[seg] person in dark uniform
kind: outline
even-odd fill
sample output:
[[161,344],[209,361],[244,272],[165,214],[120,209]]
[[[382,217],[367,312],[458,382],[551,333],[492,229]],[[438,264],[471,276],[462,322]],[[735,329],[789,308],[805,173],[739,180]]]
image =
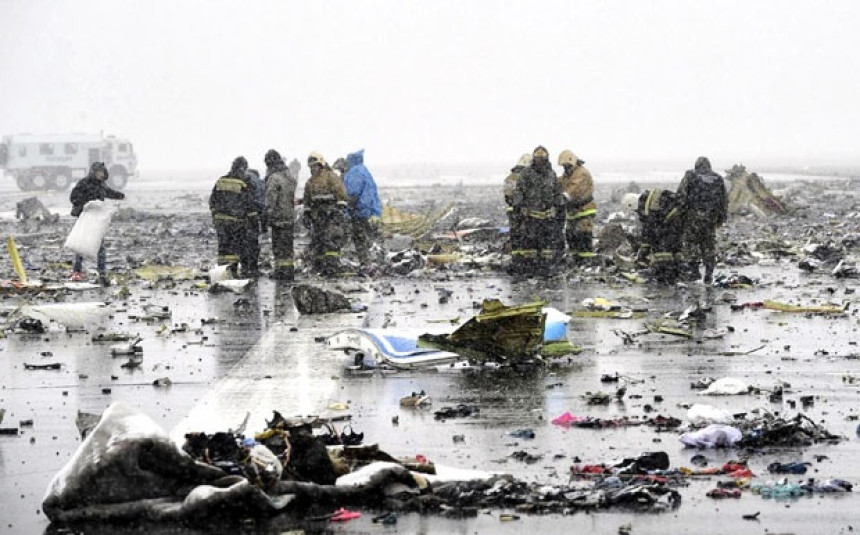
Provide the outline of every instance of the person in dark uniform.
[[209,205],[218,238],[218,265],[229,265],[233,276],[238,276],[237,263],[242,265],[243,276],[251,275],[249,268],[252,262],[249,258],[249,248],[245,246],[247,242],[246,238],[252,227],[259,227],[259,216],[254,189],[249,182],[247,177],[248,161],[240,155],[233,161],[230,171],[216,181],[209,199]]
[[514,195],[517,184],[522,174],[532,163],[532,155],[527,153],[522,155],[516,164],[505,179],[503,185],[503,191],[509,223],[509,232],[511,252],[511,263],[510,272],[513,274],[524,271],[522,267],[524,250],[523,235],[523,224],[522,219],[518,212],[513,209]]
[[697,274],[699,262],[703,263],[705,268],[703,279],[704,284],[712,284],[716,259],[716,229],[727,221],[728,207],[727,195],[723,178],[712,170],[708,158],[702,156],[697,159],[693,169],[687,170],[678,188],[678,200],[684,213],[684,241],[690,255],[690,263],[693,270]]
[[562,231],[557,222],[559,212],[564,206],[564,199],[558,178],[552,168],[547,149],[540,145],[532,152],[532,165],[524,171],[517,184],[514,194],[513,207],[517,216],[523,219],[523,241],[527,244],[523,250],[523,271],[520,275],[535,273],[541,276],[551,276],[556,263],[563,253],[564,240]]
[[270,149],[263,158],[267,166],[266,177],[265,204],[265,218],[271,230],[272,242],[272,249],[274,264],[273,279],[294,281],[295,266],[294,259],[295,193],[297,185],[296,177],[292,176],[283,159],[277,151]]

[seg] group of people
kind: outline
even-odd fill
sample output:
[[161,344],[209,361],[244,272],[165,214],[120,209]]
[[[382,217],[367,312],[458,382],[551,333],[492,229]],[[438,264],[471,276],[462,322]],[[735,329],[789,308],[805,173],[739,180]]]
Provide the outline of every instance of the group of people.
[[[267,171],[262,179],[243,156],[235,158],[228,173],[217,179],[208,202],[218,239],[218,265],[227,265],[234,275],[252,278],[259,277],[260,236],[271,229],[274,279],[291,280],[295,279],[294,244],[296,206],[303,205],[302,223],[310,230],[309,256],[314,271],[327,277],[342,273],[341,254],[351,237],[359,262],[367,266],[382,210],[375,180],[365,165],[363,149],[338,159],[332,167],[319,152],[311,152],[307,161],[311,174],[301,198],[296,198],[298,162],[294,160],[289,167],[279,153],[272,148],[263,155]],[[560,177],[554,172],[547,149],[540,145],[530,154],[523,154],[504,181],[504,194],[510,226],[511,270],[516,276],[550,276],[561,264],[577,265],[593,257],[593,229],[597,211],[593,180],[582,159],[568,149],[561,152],[557,161],[564,171]],[[702,156],[684,176],[677,190],[652,189],[632,197],[629,207],[637,212],[641,225],[641,239],[636,259],[638,267],[650,269],[659,281],[671,283],[686,269],[700,278],[699,264],[704,264],[703,282],[711,284],[716,260],[715,231],[727,220],[728,202],[723,178],[711,169],[709,160]],[[89,200],[124,199],[124,194],[107,187],[108,172],[103,163],[93,162],[88,175],[71,190],[72,216],[78,216]],[[100,282],[109,285],[103,243],[96,258]],[[84,280],[81,256],[75,256],[72,280]]]
[[570,150],[565,150],[560,153],[558,160],[564,171],[560,178],[553,170],[549,153],[545,147],[539,146],[530,154],[523,154],[504,182],[504,193],[509,220],[512,261],[511,268],[514,275],[521,276],[533,274],[548,276],[563,263],[576,264],[594,256],[593,247],[593,227],[597,209],[593,194],[594,188],[592,176],[580,158]]
[[351,237],[360,263],[366,266],[375,234],[375,222],[381,215],[381,206],[374,178],[364,164],[364,151],[360,150],[336,161],[337,173],[320,153],[312,152],[307,159],[311,175],[305,186],[302,198],[296,198],[297,173],[292,173],[277,150],[271,149],[263,156],[267,171],[263,180],[255,169],[249,169],[247,160],[241,156],[234,160],[228,173],[217,180],[210,196],[209,205],[218,238],[218,264],[229,266],[234,276],[253,278],[259,277],[260,235],[271,229],[274,279],[293,280],[295,276],[294,246],[295,206],[303,205],[302,223],[311,231],[309,253],[314,271],[327,277],[341,274],[341,253]]
[[[568,149],[559,154],[558,163],[565,171],[558,177],[551,166],[548,149],[539,145],[531,154],[523,154],[504,181],[504,194],[510,226],[511,270],[515,276],[551,275],[563,264],[578,265],[595,256],[593,248],[593,231],[597,208],[594,198],[594,183],[591,175],[580,158]],[[641,240],[636,260],[639,267],[651,270],[658,281],[672,283],[685,270],[711,284],[716,260],[715,241],[716,228],[726,222],[728,209],[727,196],[723,178],[712,170],[708,158],[700,157],[693,168],[685,173],[677,191],[652,189],[634,197],[631,208],[637,212],[641,223]],[[704,276],[699,270],[699,264],[704,264]]]
[[[676,191],[655,188],[634,196],[630,207],[637,213],[641,226],[641,238],[636,260],[638,266],[651,270],[654,277],[661,282],[674,283],[679,276],[686,273],[694,279],[701,277],[705,284],[712,284],[716,259],[716,229],[726,222],[728,214],[728,198],[723,177],[712,170],[710,162],[707,157],[698,157],[693,169],[687,170]],[[704,275],[700,270],[700,265],[704,265]]]

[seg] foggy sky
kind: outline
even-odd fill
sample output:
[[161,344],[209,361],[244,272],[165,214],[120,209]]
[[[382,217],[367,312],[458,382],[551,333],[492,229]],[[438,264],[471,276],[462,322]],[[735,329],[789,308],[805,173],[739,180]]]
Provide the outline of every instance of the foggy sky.
[[347,152],[365,147],[368,162],[511,162],[540,143],[548,146],[553,156],[566,147],[590,161],[693,159],[700,154],[730,161],[816,163],[859,160],[856,140],[860,138],[860,71],[856,67],[860,2],[852,1],[528,1],[282,1],[80,0],[72,1],[0,0],[0,134],[102,130],[132,139],[144,169],[226,167],[234,156],[242,153],[259,166],[268,147],[304,160],[310,150],[319,150],[331,160]]

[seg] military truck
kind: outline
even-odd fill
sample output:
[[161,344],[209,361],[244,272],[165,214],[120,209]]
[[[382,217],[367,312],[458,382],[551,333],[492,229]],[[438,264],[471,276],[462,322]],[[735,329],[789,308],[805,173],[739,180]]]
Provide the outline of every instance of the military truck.
[[66,134],[23,134],[4,136],[0,142],[0,169],[15,180],[19,189],[25,191],[54,189],[65,190],[73,183],[86,175],[91,164],[96,161],[104,162],[110,174],[109,185],[116,190],[124,188],[130,178],[138,176],[137,159],[131,143],[126,139],[111,135],[80,133]]

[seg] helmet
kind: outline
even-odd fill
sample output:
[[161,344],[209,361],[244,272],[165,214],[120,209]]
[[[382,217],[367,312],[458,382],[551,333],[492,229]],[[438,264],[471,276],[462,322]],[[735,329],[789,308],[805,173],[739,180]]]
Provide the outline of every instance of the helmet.
[[310,152],[308,159],[308,165],[311,166],[318,163],[326,167],[327,163],[324,157],[317,151]]
[[624,210],[630,212],[635,212],[638,208],[638,206],[640,195],[639,193],[627,193],[622,196],[621,205]]
[[532,161],[532,157],[530,154],[526,153],[521,156],[517,163],[517,166],[527,167],[531,166]]
[[571,150],[567,149],[560,153],[558,161],[558,165],[562,165],[562,166],[566,164],[575,165],[578,160],[578,158]]
[[538,159],[540,158],[547,159],[549,158],[549,154],[546,148],[542,146],[538,146],[533,152],[532,157],[533,155],[533,159]]

